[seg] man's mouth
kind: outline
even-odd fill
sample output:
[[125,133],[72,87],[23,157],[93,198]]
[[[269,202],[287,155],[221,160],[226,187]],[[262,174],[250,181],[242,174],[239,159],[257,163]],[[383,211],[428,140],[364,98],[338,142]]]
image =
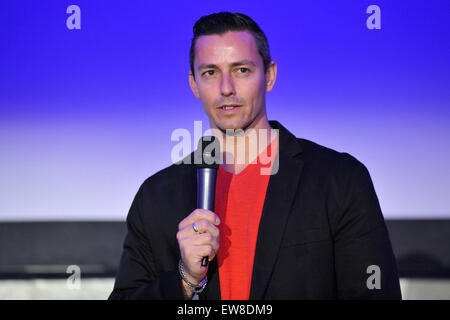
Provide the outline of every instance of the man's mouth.
[[232,110],[236,108],[241,107],[240,105],[225,105],[218,107],[218,109],[227,110]]

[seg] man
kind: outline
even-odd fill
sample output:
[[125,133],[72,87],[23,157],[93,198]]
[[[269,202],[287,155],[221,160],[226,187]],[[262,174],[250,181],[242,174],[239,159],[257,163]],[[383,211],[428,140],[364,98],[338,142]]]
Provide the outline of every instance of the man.
[[[142,184],[134,199],[127,218],[128,230],[119,269],[111,299],[233,299],[400,299],[401,295],[395,260],[386,227],[368,171],[359,161],[345,153],[340,153],[294,136],[278,122],[267,120],[265,94],[272,89],[276,79],[277,65],[271,60],[266,37],[254,21],[242,14],[222,12],[203,17],[196,22],[191,46],[189,82],[194,95],[200,99],[225,155],[233,160],[237,158],[236,152],[245,143],[238,139],[230,146],[225,142],[229,135],[238,132],[245,137],[251,131],[264,132],[249,142],[258,145],[257,157],[246,152],[244,162],[233,161],[221,164],[217,175],[215,212],[196,208],[196,166],[188,163],[175,164],[153,175]],[[269,150],[271,175],[261,175],[260,151]],[[204,255],[208,257],[209,265],[201,266]],[[271,129],[279,130],[274,139]]]

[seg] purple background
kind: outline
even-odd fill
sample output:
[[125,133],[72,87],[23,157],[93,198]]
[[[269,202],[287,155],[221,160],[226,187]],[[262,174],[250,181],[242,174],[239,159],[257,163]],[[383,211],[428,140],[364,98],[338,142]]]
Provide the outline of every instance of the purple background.
[[[194,120],[203,120],[203,131],[209,124],[199,101],[191,93],[188,83],[188,56],[193,24],[202,15],[225,10],[245,13],[254,19],[267,34],[273,60],[278,63],[278,77],[273,91],[267,95],[268,117],[279,121],[296,135],[340,151],[348,152],[364,163],[369,169],[386,218],[425,218],[450,217],[450,21],[450,1],[281,1],[227,1],[225,5],[207,1],[154,2],[150,1],[17,1],[0,2],[0,220],[124,220],[134,195],[145,178],[171,164],[171,150],[177,143],[171,141],[171,133],[178,128],[185,128],[193,132]],[[71,3],[81,7],[81,30],[68,30],[66,9]],[[381,9],[381,30],[368,30],[366,7],[376,3]]]

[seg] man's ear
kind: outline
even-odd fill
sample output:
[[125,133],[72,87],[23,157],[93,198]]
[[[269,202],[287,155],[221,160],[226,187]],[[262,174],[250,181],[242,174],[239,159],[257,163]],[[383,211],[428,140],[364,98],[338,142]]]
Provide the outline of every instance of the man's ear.
[[195,81],[194,76],[192,73],[192,71],[189,71],[189,82],[191,89],[194,94],[196,98],[200,99],[200,96],[198,90],[197,85]]
[[267,70],[265,75],[266,77],[266,91],[269,92],[271,91],[275,83],[277,74],[277,66],[275,62],[273,61],[272,60]]

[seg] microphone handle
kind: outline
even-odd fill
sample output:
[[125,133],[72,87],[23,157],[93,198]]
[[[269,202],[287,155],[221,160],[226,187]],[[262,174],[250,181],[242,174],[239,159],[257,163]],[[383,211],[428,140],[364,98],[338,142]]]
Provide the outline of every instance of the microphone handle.
[[[199,168],[197,171],[197,207],[203,209],[214,211],[214,207],[215,185],[216,181],[217,169],[211,168]],[[206,267],[209,262],[208,256],[203,257],[201,262],[201,266]]]

